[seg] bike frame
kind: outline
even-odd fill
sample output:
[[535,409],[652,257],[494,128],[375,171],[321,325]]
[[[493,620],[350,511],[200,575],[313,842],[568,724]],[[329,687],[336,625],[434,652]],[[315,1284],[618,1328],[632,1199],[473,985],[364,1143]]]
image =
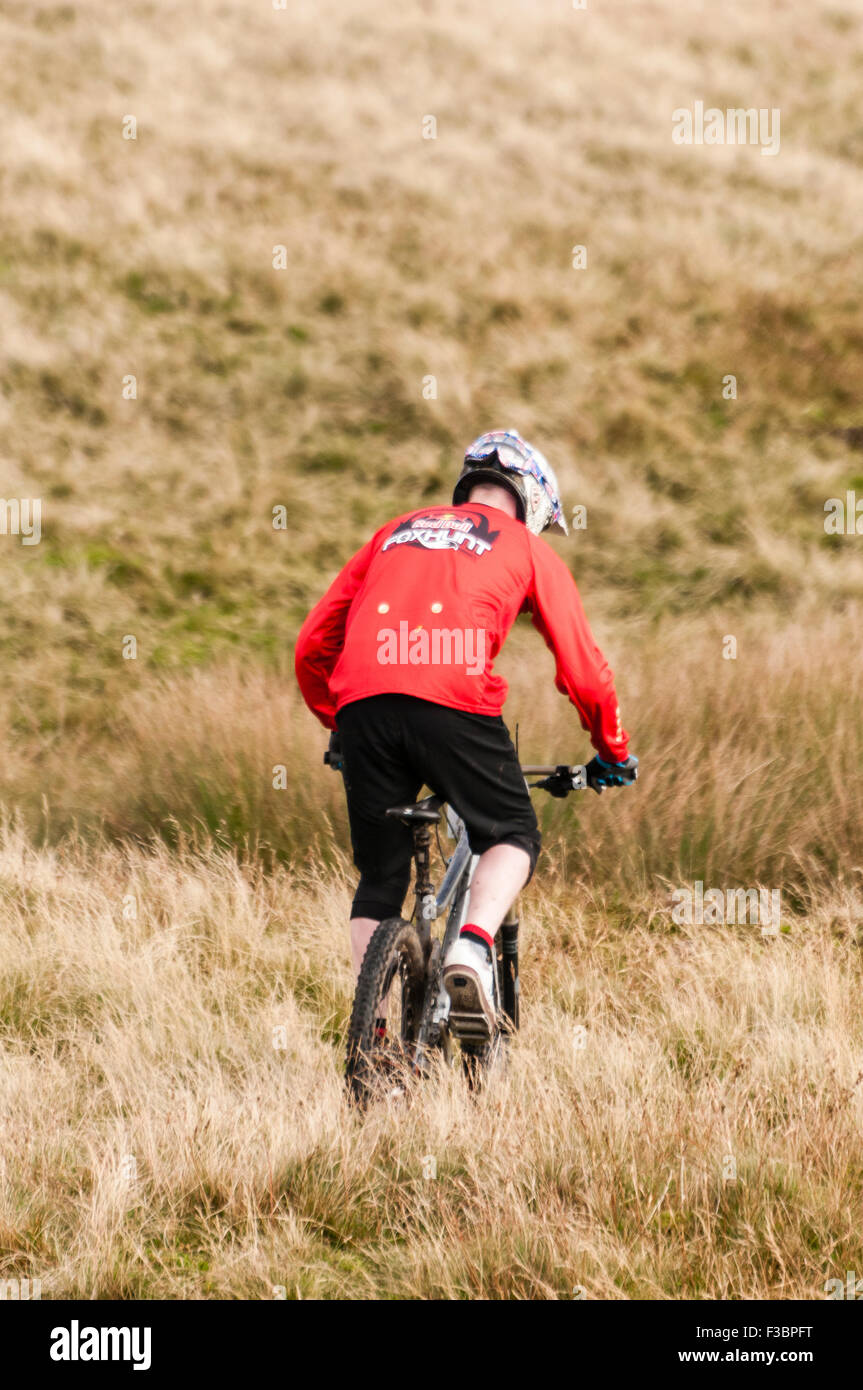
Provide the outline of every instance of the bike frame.
[[[431,833],[428,825],[419,823],[413,826],[416,893],[412,920],[417,928],[428,960],[436,942],[432,940],[431,923],[446,915],[447,921],[435,964],[443,960],[467,919],[470,897],[470,887],[479,856],[471,854],[465,823],[447,803],[444,809],[449,834],[457,842],[439,889],[436,894],[431,881],[430,862]],[[505,916],[496,941],[494,984],[496,1012],[507,1019],[512,1030],[519,1028],[518,942],[518,897]],[[437,992],[429,1019],[429,1028],[446,1032],[451,1000],[438,975]],[[588,786],[584,765],[568,768],[574,791]],[[560,771],[560,766],[527,765],[521,768],[525,775],[549,776]],[[418,1052],[424,1051],[428,1038],[420,1037]]]
[[[448,950],[457,938],[466,919],[470,897],[470,886],[479,856],[471,853],[464,821],[446,804],[445,812],[448,829],[456,843],[438,893],[431,900],[427,897],[422,901],[417,896],[417,907],[423,915],[414,919],[424,939],[430,935],[430,922],[446,915],[447,919],[439,954],[439,960],[444,959]],[[431,1026],[445,1031],[451,1003],[449,995],[438,977],[437,995],[431,1013]],[[495,1006],[500,1011],[500,994],[499,981],[495,970]]]

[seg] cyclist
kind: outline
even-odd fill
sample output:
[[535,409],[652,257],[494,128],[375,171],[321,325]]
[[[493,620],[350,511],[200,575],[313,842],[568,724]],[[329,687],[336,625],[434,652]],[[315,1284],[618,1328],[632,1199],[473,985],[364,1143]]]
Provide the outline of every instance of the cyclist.
[[484,433],[468,448],[450,506],[425,506],[387,522],[347,564],[303,623],[295,651],[296,673],[306,704],[332,733],[331,755],[343,769],[355,865],[361,873],[350,916],[353,969],[358,975],[369,940],[380,920],[400,914],[410,877],[412,840],[409,828],[384,814],[388,806],[415,801],[423,784],[452,804],[466,825],[472,851],[479,856],[470,894],[469,919],[444,962],[443,979],[458,1012],[480,1015],[493,1027],[493,940],[507,910],[532,875],[540,847],[539,827],[513,745],[500,714],[508,687],[492,666],[518,613],[526,611],[556,657],[556,687],[572,701],[597,753],[588,768],[592,786],[628,785],[635,780],[637,759],[628,755],[628,736],[622,725],[612,674],[590,631],[573,578],[563,561],[539,538],[546,529],[567,532],[555,475],[544,456],[512,430]]

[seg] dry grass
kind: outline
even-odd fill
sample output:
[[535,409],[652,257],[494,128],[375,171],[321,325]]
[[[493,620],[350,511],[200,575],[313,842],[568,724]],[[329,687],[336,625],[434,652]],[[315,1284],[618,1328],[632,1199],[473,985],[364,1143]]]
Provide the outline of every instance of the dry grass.
[[[473,1099],[457,1075],[437,1075],[405,1106],[383,1104],[361,1119],[343,1101],[338,1057],[351,993],[343,935],[349,890],[342,871],[250,876],[217,851],[201,857],[84,845],[37,854],[9,827],[0,852],[5,947],[0,975],[0,1111],[5,1162],[0,1215],[5,1274],[39,1273],[50,1296],[270,1297],[279,1285],[291,1296],[571,1297],[577,1285],[590,1297],[815,1297],[832,1274],[860,1266],[861,980],[854,930],[862,909],[859,895],[836,896],[773,940],[748,927],[674,929],[648,912],[625,933],[611,926],[601,897],[569,888],[554,874],[529,895],[524,944],[525,1022],[507,1075]],[[438,1162],[435,1180],[422,1177],[428,1155]],[[736,1182],[722,1176],[729,1154],[736,1162]],[[285,1026],[285,1049],[272,1045],[277,1027]]]
[[[495,5],[293,0],[286,12],[232,1],[136,4],[0,3],[3,244],[0,253],[0,493],[43,499],[42,543],[0,534],[1,798],[10,810],[0,853],[0,1276],[32,1273],[51,1294],[174,1296],[529,1296],[820,1296],[826,1279],[861,1267],[860,1094],[861,549],[859,538],[824,536],[823,501],[862,485],[859,88],[863,54],[859,13],[848,3],[595,6],[580,12],[560,0]],[[644,776],[637,793],[544,808],[549,855],[525,905],[525,1025],[506,1077],[476,1101],[454,1076],[437,1076],[408,1108],[355,1117],[343,1105],[338,1065],[350,994],[344,920],[350,891],[339,783],[319,765],[323,739],[292,688],[291,641],[306,607],[376,524],[417,500],[445,499],[465,441],[499,423],[533,436],[559,468],[567,503],[588,505],[588,528],[558,545],[612,661]],[[580,759],[586,748],[534,633],[515,633],[504,662],[527,757]],[[667,889],[691,881],[782,889],[784,933],[774,941],[747,927],[671,929]],[[673,146],[670,112],[694,102],[782,108],[782,154]],[[288,505],[291,531],[273,531],[271,509]],[[724,374],[738,376],[738,400],[721,399]],[[289,790],[271,788],[277,763],[290,768]],[[577,243],[588,245],[588,270],[570,268]],[[721,659],[724,635],[738,637],[738,659]],[[125,115],[137,116],[138,140],[120,138]],[[138,638],[137,661],[120,658],[125,635]],[[274,245],[287,247],[288,270],[272,270]],[[438,118],[438,139],[420,138],[425,115]]]
[[[129,700],[120,755],[76,788],[91,807],[100,799],[116,843],[95,834],[36,851],[22,830],[7,826],[0,855],[4,951],[0,969],[1,1143],[7,1155],[0,1222],[5,1272],[40,1276],[51,1295],[295,1297],[572,1297],[814,1297],[861,1262],[861,1096],[859,783],[842,770],[859,760],[859,656],[832,626],[816,631],[796,625],[761,642],[742,631],[737,663],[721,661],[720,636],[693,629],[658,662],[648,646],[636,646],[627,679],[646,731],[644,778],[636,792],[548,807],[546,857],[524,904],[523,977],[525,1020],[507,1075],[476,1100],[457,1075],[436,1075],[406,1107],[379,1107],[361,1120],[344,1103],[340,1068],[351,992],[345,925],[350,894],[338,782],[319,765],[323,736],[281,683],[260,673],[202,672]],[[697,876],[716,887],[781,886],[782,934],[765,939],[757,927],[672,926],[667,889]],[[535,695],[521,650],[510,655],[529,757],[572,750],[572,722],[561,699]],[[271,762],[292,768],[288,791],[271,790]],[[278,869],[268,847],[293,861]],[[422,1176],[431,1154],[438,1177]]]
[[[798,909],[815,889],[829,888],[861,867],[863,728],[860,721],[863,673],[859,650],[846,638],[861,622],[858,608],[836,617],[811,616],[767,628],[759,619],[736,623],[737,658],[723,660],[724,627],[719,621],[668,625],[653,635],[635,625],[616,629],[612,645],[624,713],[644,765],[637,794],[573,798],[562,806],[538,794],[544,831],[566,845],[568,872],[626,897],[655,891],[665,880],[782,887]],[[75,825],[145,842],[158,833],[170,844],[210,837],[269,863],[311,853],[331,856],[348,840],[341,781],[321,764],[327,736],[304,707],[289,675],[239,663],[143,683],[129,662],[126,694],[107,727],[80,733],[72,758],[67,743],[6,771],[7,785],[30,833],[55,838]],[[507,718],[518,730],[523,762],[584,761],[591,749],[569,704],[552,688],[553,662],[530,625],[512,638],[500,667],[512,679]],[[274,790],[274,772],[284,766],[288,787]]]
[[[568,502],[588,505],[588,529],[563,549],[592,601],[626,616],[734,610],[759,598],[790,608],[814,593],[826,607],[861,594],[863,560],[855,540],[824,537],[823,501],[861,480],[859,383],[863,374],[860,284],[852,269],[861,221],[857,104],[863,48],[855,11],[792,0],[764,12],[742,0],[689,13],[668,2],[575,11],[560,0],[483,8],[447,0],[430,7],[325,0],[274,11],[266,5],[145,3],[117,14],[101,0],[65,5],[43,3],[0,10],[4,65],[0,103],[8,122],[0,293],[3,496],[43,496],[45,540],[29,550],[2,537],[0,643],[12,662],[7,685],[21,730],[48,739],[100,721],[121,697],[120,640],[132,631],[148,672],[237,654],[277,661],[310,600],[379,520],[418,497],[445,499],[460,451],[482,426],[511,422],[543,446],[560,471]],[[674,147],[670,112],[696,100],[781,105],[782,152]],[[272,532],[271,507],[290,505],[292,532]],[[589,246],[588,270],[571,269],[573,244]],[[738,401],[721,399],[725,373],[739,377]],[[421,139],[423,115],[437,114],[438,139]],[[125,114],[137,115],[138,140],[120,138]],[[271,269],[275,244],[287,246],[288,270]],[[123,376],[137,376],[138,400],[122,399]],[[425,375],[437,376],[438,400],[422,397]]]

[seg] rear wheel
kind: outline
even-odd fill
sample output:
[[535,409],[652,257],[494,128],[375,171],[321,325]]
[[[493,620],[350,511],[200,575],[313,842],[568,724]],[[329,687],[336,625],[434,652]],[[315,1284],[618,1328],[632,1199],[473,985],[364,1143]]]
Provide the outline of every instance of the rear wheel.
[[[420,938],[414,925],[398,917],[381,921],[369,942],[359,976],[348,1033],[346,1079],[352,1098],[364,1105],[375,1095],[386,1095],[403,1089],[415,1066],[417,1039],[423,1014],[426,978],[425,956]],[[377,1023],[386,1013],[386,1032],[379,1036]]]

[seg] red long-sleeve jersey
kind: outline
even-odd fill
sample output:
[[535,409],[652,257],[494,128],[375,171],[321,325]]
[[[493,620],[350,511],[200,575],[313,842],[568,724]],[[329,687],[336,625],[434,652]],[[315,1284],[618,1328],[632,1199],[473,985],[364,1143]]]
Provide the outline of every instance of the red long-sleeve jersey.
[[627,758],[628,734],[623,730],[611,671],[593,638],[572,575],[554,551],[520,522],[497,508],[471,502],[457,506],[436,506],[410,513],[385,524],[344,568],[303,624],[295,647],[296,674],[306,703],[326,727],[335,728],[335,713],[345,704],[377,694],[404,693],[457,709],[491,715],[501,714],[508,684],[493,672],[493,663],[518,613],[527,611],[556,659],[556,687],[573,702],[598,754],[610,762]]

